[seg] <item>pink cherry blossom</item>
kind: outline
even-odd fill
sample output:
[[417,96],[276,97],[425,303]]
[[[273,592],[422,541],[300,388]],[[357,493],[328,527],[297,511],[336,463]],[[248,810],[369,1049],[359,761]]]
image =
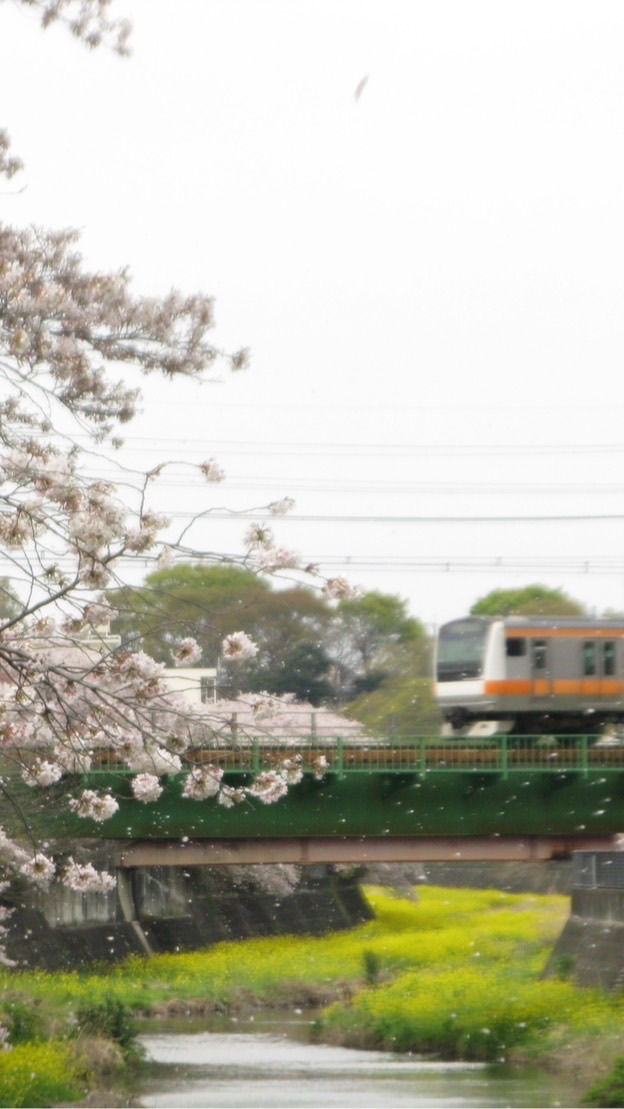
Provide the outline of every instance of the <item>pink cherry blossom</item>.
[[260,568],[265,571],[274,572],[281,569],[291,569],[298,568],[301,563],[301,557],[296,551],[281,547],[267,547],[259,552],[257,560]]
[[288,785],[298,784],[303,778],[302,755],[296,755],[283,761],[280,765],[279,772]]
[[361,591],[358,586],[353,586],[347,579],[341,576],[337,576],[328,579],[323,588],[323,592],[328,598],[337,600],[354,599],[361,595]]
[[20,873],[39,886],[48,886],[56,871],[56,867],[52,860],[40,852],[37,852],[20,867]]
[[211,458],[200,465],[200,470],[206,481],[214,483],[221,483],[225,478],[225,472],[214,459]]
[[153,774],[144,773],[134,777],[131,784],[133,794],[136,799],[145,803],[150,803],[156,801],[161,795],[163,790],[158,777]]
[[259,800],[265,804],[271,804],[276,802],[284,796],[288,790],[288,785],[284,775],[276,771],[267,771],[258,775],[252,786],[247,789],[248,795]]
[[186,778],[183,788],[182,795],[187,798],[194,800],[204,800],[211,797],[215,797],[219,791],[223,773],[223,769],[210,764],[205,766],[193,768]]
[[223,657],[228,661],[241,662],[253,658],[258,653],[258,648],[254,641],[243,631],[238,631],[226,636],[223,642]]
[[63,769],[57,764],[51,763],[46,760],[37,759],[31,768],[27,768],[23,771],[22,776],[27,785],[34,787],[38,786],[43,787],[49,786],[60,780],[63,774]]
[[79,816],[92,819],[100,824],[111,817],[119,808],[118,802],[109,793],[99,794],[95,791],[86,789],[82,792],[79,798],[69,800],[69,808]]
[[116,879],[106,871],[99,871],[90,863],[82,864],[75,862],[71,856],[61,874],[61,879],[64,885],[78,892],[110,892],[116,887]]
[[294,509],[295,505],[295,501],[289,497],[285,497],[280,500],[270,503],[268,507],[272,515],[285,515]]
[[192,665],[201,658],[202,651],[195,639],[190,636],[179,641],[172,652],[172,657],[175,667],[182,667]]

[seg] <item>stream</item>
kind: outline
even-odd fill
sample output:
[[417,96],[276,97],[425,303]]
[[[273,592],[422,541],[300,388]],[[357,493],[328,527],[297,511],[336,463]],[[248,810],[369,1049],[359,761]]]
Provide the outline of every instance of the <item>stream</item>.
[[561,1079],[535,1069],[444,1062],[421,1056],[365,1051],[309,1042],[312,1013],[261,1012],[237,1017],[183,1018],[159,1023],[139,1037],[152,1063],[137,1093],[139,1105],[146,1107],[221,1109],[311,1109],[398,1109],[402,1107],[481,1107],[523,1107],[527,1109],[578,1105],[579,1089],[562,1085]]

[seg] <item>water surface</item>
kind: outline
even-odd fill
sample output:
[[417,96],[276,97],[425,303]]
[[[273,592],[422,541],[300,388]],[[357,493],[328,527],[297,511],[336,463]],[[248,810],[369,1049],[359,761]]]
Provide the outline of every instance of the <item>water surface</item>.
[[310,1015],[280,1013],[231,1018],[187,1022],[181,1020],[140,1037],[154,1065],[140,1092],[140,1103],[146,1107],[223,1109],[380,1109],[459,1107],[466,1109],[501,1107],[536,1109],[579,1104],[571,1099],[572,1090],[562,1091],[560,1082],[538,1071],[464,1063],[450,1063],[420,1056],[358,1050],[309,1042]]

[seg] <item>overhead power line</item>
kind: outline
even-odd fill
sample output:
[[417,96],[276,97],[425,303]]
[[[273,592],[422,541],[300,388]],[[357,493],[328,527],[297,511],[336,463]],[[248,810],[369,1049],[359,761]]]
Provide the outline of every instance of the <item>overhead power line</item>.
[[[273,490],[287,484],[290,493],[302,492],[383,494],[457,495],[504,496],[528,495],[532,496],[557,495],[624,495],[624,482],[502,482],[406,481],[386,479],[351,479],[342,475],[337,478],[321,479],[314,476],[287,474],[253,475],[239,474],[233,475],[227,474],[223,484],[226,489]],[[200,474],[191,471],[182,475],[160,477],[159,488],[193,489],[206,487],[205,478]],[[85,469],[84,476],[92,480],[109,476],[109,471]]]
[[[589,454],[624,453],[624,441],[608,442],[538,443],[532,442],[492,442],[481,440],[476,442],[460,443],[455,440],[449,442],[345,441],[266,440],[232,439],[166,439],[155,436],[124,436],[124,446],[128,449],[137,449],[144,453],[155,453],[164,458],[172,454],[205,454],[268,455],[294,455],[307,456],[320,453],[325,457],[340,454],[374,456],[380,452],[439,455],[486,454],[529,454],[533,455],[570,453]],[[75,436],[86,441],[87,437]]]
[[603,575],[624,576],[624,558],[604,556],[553,557],[478,556],[444,555],[416,556],[381,556],[372,555],[325,555],[311,556],[311,560],[327,569],[340,569],[346,572],[375,571],[394,573],[444,573],[522,572],[534,574],[557,574],[579,576]]
[[[615,576],[624,578],[624,557],[610,556],[513,556],[501,555],[467,556],[453,554],[389,556],[374,554],[351,555],[337,554],[311,554],[305,553],[305,564],[317,565],[323,573],[339,570],[351,577],[362,572],[430,574],[446,575],[472,573],[524,573],[533,575],[584,576]],[[128,556],[115,561],[115,567],[121,569],[129,565],[143,567],[146,572],[156,569],[156,558]],[[26,558],[7,559],[0,556],[0,574],[8,576],[18,566],[28,569],[29,565]],[[237,562],[240,558],[240,552],[221,552],[216,556],[206,553],[206,563]],[[176,564],[201,561],[201,553],[176,558]],[[69,558],[62,556],[55,561],[61,569],[69,569],[73,564]],[[288,571],[288,576],[293,576],[294,571]]]
[[[497,524],[518,523],[559,524],[565,522],[624,522],[624,514],[600,514],[496,515],[385,515],[313,514],[298,514],[291,513],[279,517],[280,526],[285,522],[309,523],[354,524],[370,525],[375,524],[464,524],[493,523]],[[275,519],[264,508],[238,511],[209,510],[203,518],[213,520],[245,521]],[[192,519],[192,513],[168,512],[169,517]]]

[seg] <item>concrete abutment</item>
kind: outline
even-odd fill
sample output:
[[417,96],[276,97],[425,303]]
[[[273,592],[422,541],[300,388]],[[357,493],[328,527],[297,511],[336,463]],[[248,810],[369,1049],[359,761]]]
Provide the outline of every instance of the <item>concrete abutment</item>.
[[[222,941],[286,934],[318,934],[353,927],[371,918],[371,911],[358,885],[357,873],[323,865],[310,867],[272,866],[238,867],[150,867],[118,870],[118,888],[107,893],[76,893],[57,883],[44,894],[34,893],[30,887],[13,888],[10,898],[3,898],[13,909],[6,946],[8,955],[22,968],[38,968],[54,971],[84,968],[97,963],[114,964],[129,956],[200,949]],[[106,850],[99,849],[93,861],[107,868]]]
[[569,977],[579,985],[614,990],[624,989],[624,851],[580,851],[573,854],[570,916],[554,949],[544,973],[544,977]]

